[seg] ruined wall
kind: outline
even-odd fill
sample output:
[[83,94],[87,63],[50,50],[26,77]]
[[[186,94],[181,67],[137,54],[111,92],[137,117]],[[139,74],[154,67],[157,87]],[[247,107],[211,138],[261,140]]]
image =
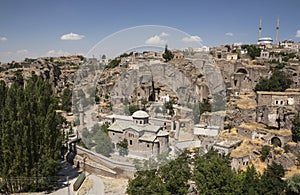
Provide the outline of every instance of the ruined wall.
[[257,122],[260,122],[266,125],[278,128],[286,128],[290,129],[292,126],[292,121],[295,113],[297,112],[300,101],[300,92],[266,92],[258,91],[257,94],[257,105],[258,103],[257,112]]
[[236,171],[238,171],[243,167],[245,167],[249,165],[250,161],[250,156],[248,155],[240,157],[232,157],[231,164],[231,168]]

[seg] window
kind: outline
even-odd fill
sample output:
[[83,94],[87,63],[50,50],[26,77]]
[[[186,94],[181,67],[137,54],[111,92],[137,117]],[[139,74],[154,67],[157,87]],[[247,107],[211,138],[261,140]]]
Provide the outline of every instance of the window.
[[131,136],[133,139],[134,135],[135,134],[130,133],[128,134],[130,138]]
[[130,140],[130,145],[132,145],[132,140]]
[[150,147],[148,143],[147,145],[148,149]]
[[112,134],[115,135],[115,133]]

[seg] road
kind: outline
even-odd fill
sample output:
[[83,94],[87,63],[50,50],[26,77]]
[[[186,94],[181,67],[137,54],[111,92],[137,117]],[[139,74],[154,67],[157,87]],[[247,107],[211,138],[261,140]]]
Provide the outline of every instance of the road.
[[[104,193],[104,184],[102,180],[97,176],[90,174],[87,177],[91,183],[91,185],[87,191],[82,194],[91,195],[103,195]],[[78,195],[81,195],[80,189],[78,192]],[[83,186],[85,185],[84,183]]]

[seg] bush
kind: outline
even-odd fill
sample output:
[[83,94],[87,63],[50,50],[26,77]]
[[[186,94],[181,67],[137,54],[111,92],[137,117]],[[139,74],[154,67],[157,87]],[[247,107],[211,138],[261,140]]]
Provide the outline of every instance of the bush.
[[255,87],[255,91],[284,91],[288,88],[289,88],[292,83],[292,80],[291,80],[289,75],[281,71],[277,70],[275,70],[272,75],[269,79],[261,79],[257,85]]
[[261,160],[264,161],[265,161],[265,160],[268,156],[270,153],[271,147],[266,145],[262,147],[261,156]]

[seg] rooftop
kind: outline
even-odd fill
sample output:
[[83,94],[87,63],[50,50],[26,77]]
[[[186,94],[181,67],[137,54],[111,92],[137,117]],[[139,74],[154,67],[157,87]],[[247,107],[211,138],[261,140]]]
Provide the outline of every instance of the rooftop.
[[147,112],[140,110],[137,111],[132,114],[133,119],[134,118],[149,118],[149,116]]
[[161,128],[161,126],[151,125],[152,124],[142,125],[137,125],[131,121],[116,121],[109,127],[109,131],[110,130],[118,132],[122,132],[127,129],[132,129],[138,132],[146,132],[157,133]]
[[300,95],[300,92],[291,91],[281,92],[267,91],[257,91],[257,94],[268,95]]

